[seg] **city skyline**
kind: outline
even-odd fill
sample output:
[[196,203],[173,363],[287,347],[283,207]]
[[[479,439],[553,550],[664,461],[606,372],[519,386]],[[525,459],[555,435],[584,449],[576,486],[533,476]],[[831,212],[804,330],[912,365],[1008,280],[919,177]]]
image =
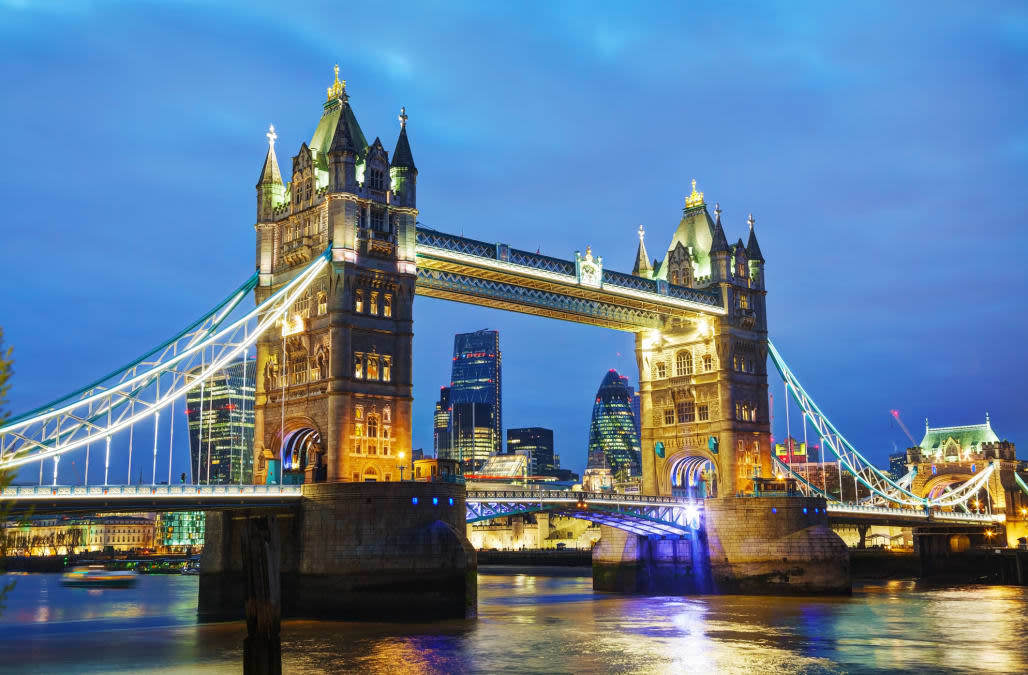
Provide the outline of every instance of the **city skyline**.
[[[725,207],[726,228],[734,241],[752,209],[768,263],[769,332],[838,426],[879,465],[906,439],[886,413],[896,407],[913,427],[924,417],[941,426],[973,423],[987,411],[1012,441],[1028,433],[1024,404],[1014,388],[1025,363],[1016,338],[1028,326],[1016,303],[1027,289],[1013,265],[993,265],[997,243],[1014,252],[1028,249],[1016,187],[1028,172],[1025,121],[1015,114],[1026,97],[1024,48],[1014,10],[984,17],[972,27],[960,13],[930,12],[913,5],[871,9],[871,18],[816,7],[751,9],[726,21],[699,8],[669,10],[660,20],[609,9],[585,17],[547,8],[515,15],[484,9],[480,34],[495,54],[484,60],[480,42],[461,46],[456,69],[422,30],[403,29],[402,48],[321,40],[323,17],[299,12],[277,55],[217,41],[200,26],[230,24],[245,14],[255,37],[267,36],[280,17],[264,7],[172,12],[183,22],[173,34],[161,34],[139,13],[45,5],[3,10],[1,54],[18,63],[0,119],[8,133],[3,176],[14,200],[0,261],[13,279],[31,279],[0,299],[0,315],[16,360],[10,408],[16,413],[43,403],[140,353],[214,301],[209,289],[236,285],[252,265],[252,179],[264,154],[267,124],[274,122],[284,148],[307,138],[329,65],[339,62],[362,120],[383,129],[406,104],[413,150],[418,160],[422,223],[565,258],[589,244],[613,269],[630,270],[637,226],[643,224],[653,254],[667,245],[690,180]],[[552,396],[521,385],[544,375],[562,382],[588,382],[598,367],[636,374],[630,335],[421,298],[415,304],[414,446],[431,447],[430,401],[443,377],[430,358],[446,352],[445,325],[489,325],[505,332],[509,391],[508,426],[544,425],[569,438],[585,412],[575,396]],[[538,181],[538,156],[551,156],[556,165],[603,166],[613,147],[630,147],[657,160],[653,171],[609,170],[563,181]],[[62,274],[38,278],[34,255],[41,239],[64,242],[45,255]],[[527,58],[507,32],[512,21],[541,46]],[[49,102],[56,88],[77,103],[74,126]],[[90,32],[99,24],[127,36],[116,44],[97,45]],[[140,165],[133,138],[143,138],[162,163]],[[54,306],[77,339],[69,341],[47,323]],[[512,208],[525,182],[533,184],[532,212]],[[185,434],[180,434],[175,476],[186,468]],[[686,24],[696,40],[687,49],[674,36]],[[432,13],[411,7],[412,18],[440,27]],[[189,202],[189,217],[153,205]],[[37,209],[55,201],[50,186],[60,184],[60,209]],[[371,24],[381,15],[361,7],[356,18]],[[698,91],[719,105],[689,106]],[[584,450],[563,459],[570,467],[584,464]],[[775,437],[785,436],[781,407],[777,408]],[[625,92],[625,100],[606,106],[611,90]],[[120,217],[112,217],[109,201],[116,194]],[[930,263],[932,275],[909,273]]]

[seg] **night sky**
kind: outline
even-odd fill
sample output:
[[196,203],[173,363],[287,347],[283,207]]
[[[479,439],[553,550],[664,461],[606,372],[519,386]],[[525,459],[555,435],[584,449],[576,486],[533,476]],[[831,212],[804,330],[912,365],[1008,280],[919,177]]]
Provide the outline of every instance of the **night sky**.
[[[745,235],[747,214],[752,211],[766,264],[771,338],[837,426],[875,461],[910,444],[887,413],[897,407],[919,441],[926,416],[935,425],[982,423],[988,410],[998,436],[1028,446],[1025,259],[1028,254],[1028,10],[1019,3],[889,2],[851,7],[791,1],[712,9],[689,4],[571,3],[390,3],[374,10],[363,3],[244,3],[212,10],[204,3],[0,2],[0,55],[4,76],[0,113],[0,184],[5,201],[0,244],[0,320],[17,360],[10,410],[20,412],[83,385],[176,332],[249,276],[254,266],[255,183],[266,151],[265,131],[274,122],[281,168],[312,134],[337,62],[364,134],[393,150],[403,104],[419,179],[420,221],[433,228],[565,258],[590,244],[608,268],[630,272],[642,223],[651,256],[661,256],[680,218],[690,179],[721,207],[729,241]],[[441,385],[448,383],[453,333],[491,327],[502,333],[505,426],[551,426],[564,467],[583,469],[593,396],[607,368],[638,378],[631,334],[421,298],[415,302],[415,448],[432,446],[431,411]]]

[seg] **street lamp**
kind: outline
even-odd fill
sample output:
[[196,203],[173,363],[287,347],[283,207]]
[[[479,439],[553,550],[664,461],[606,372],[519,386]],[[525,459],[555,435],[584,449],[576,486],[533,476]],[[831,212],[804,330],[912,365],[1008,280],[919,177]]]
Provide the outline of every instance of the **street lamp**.
[[405,466],[403,462],[405,458],[405,452],[401,451],[398,455],[398,457],[401,462],[401,464],[397,466],[400,472],[400,481],[403,482],[403,473]]

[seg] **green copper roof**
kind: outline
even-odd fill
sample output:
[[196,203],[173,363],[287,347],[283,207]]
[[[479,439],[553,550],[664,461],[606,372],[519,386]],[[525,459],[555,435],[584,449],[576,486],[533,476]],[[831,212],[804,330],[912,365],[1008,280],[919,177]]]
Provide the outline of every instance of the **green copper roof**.
[[[694,207],[688,207],[683,210],[683,216],[677,228],[667,249],[668,254],[680,243],[687,248],[691,247],[695,264],[695,273],[697,277],[710,276],[710,262],[709,251],[713,240],[714,224],[706,210],[704,205]],[[664,256],[653,278],[666,280],[668,273],[668,255]]]
[[366,154],[368,144],[349,104],[341,99],[337,99],[335,103],[326,108],[324,113],[320,120],[309,145],[312,150],[316,151],[315,160],[319,167],[324,163],[324,155],[329,151],[341,117],[347,125],[346,129],[356,148],[358,160],[363,159]]
[[985,424],[935,428],[926,427],[926,433],[920,444],[921,448],[925,450],[942,450],[950,438],[954,439],[960,446],[962,451],[986,443],[998,442],[1000,440],[991,428],[991,425],[987,417]]

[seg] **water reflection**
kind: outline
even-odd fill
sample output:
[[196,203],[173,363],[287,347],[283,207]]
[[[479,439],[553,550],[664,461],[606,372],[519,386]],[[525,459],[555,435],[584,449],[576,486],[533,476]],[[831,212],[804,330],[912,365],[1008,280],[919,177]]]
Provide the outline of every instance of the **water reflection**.
[[[1028,589],[1011,587],[928,588],[908,581],[862,586],[851,598],[779,598],[727,596],[649,598],[593,593],[588,571],[546,573],[509,570],[479,575],[479,619],[414,625],[290,621],[283,628],[286,672],[448,673],[509,671],[550,673],[773,672],[811,673],[909,671],[960,672],[1028,672],[1024,642],[1028,636]],[[21,575],[0,621],[1,671],[23,673],[26,669],[106,672],[154,669],[196,673],[239,672],[243,626],[239,623],[196,625],[196,577],[143,576],[135,588],[86,591],[61,587],[57,575]]]

